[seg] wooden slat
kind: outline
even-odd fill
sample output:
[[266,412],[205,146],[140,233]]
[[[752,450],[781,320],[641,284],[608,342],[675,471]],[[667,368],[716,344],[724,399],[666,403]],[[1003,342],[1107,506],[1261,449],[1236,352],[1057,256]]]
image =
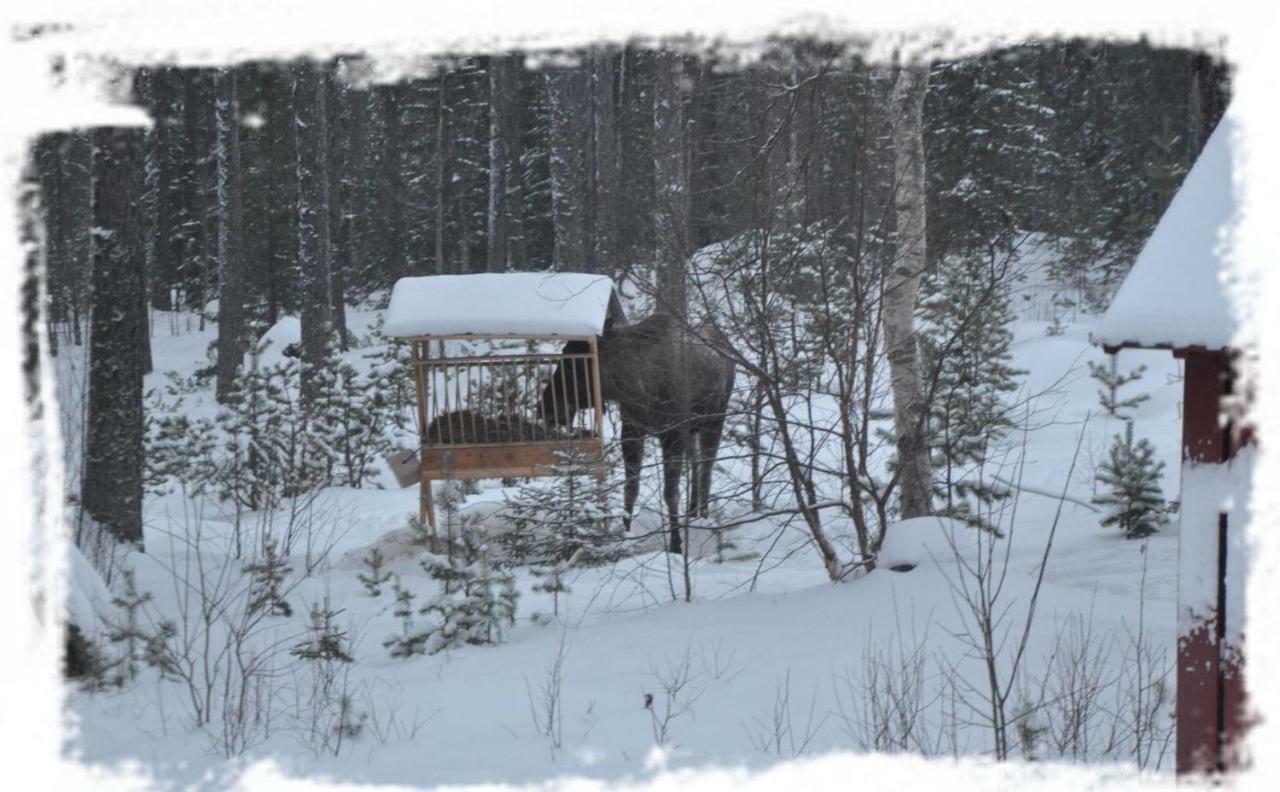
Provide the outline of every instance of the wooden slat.
[[512,476],[531,477],[551,475],[553,466],[562,463],[560,452],[571,451],[599,456],[601,452],[601,444],[597,439],[564,442],[505,444],[478,446],[429,446],[422,449],[422,477],[430,479],[453,478],[494,478]]
[[428,361],[424,360],[415,360],[414,365],[430,365],[438,367],[458,366],[467,364],[496,365],[533,362],[554,363],[564,360],[579,359],[591,359],[590,353],[578,353],[562,354],[555,351],[543,354],[506,354],[496,353],[490,356],[475,356],[440,358]]

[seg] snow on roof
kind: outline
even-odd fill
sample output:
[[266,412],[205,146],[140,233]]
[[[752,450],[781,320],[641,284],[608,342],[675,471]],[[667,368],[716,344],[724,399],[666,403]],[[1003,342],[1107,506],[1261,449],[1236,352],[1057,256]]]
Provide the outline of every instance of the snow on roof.
[[1091,338],[1095,344],[1113,346],[1225,348],[1231,344],[1237,327],[1223,278],[1226,235],[1236,211],[1236,198],[1232,182],[1233,120],[1229,114],[1220,121],[1139,256]]
[[400,278],[393,288],[384,328],[387,335],[394,337],[461,335],[596,336],[603,332],[614,289],[612,281],[606,276],[574,273],[497,273]]

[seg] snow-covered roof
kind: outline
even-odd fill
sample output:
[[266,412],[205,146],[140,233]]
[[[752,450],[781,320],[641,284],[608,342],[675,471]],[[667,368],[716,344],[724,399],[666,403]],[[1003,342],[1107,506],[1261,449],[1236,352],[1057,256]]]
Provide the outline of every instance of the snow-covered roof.
[[1110,346],[1225,348],[1231,344],[1237,326],[1223,280],[1225,240],[1237,207],[1232,177],[1233,120],[1228,112],[1214,130],[1092,336],[1093,343]]
[[607,276],[575,273],[497,273],[412,277],[399,279],[393,288],[384,328],[387,335],[394,337],[465,335],[597,336],[603,333],[615,287]]

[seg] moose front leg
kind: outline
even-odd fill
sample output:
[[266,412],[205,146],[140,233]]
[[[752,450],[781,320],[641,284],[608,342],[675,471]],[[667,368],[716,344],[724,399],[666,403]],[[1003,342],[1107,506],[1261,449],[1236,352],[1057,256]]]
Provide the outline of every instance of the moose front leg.
[[632,425],[624,422],[621,429],[621,448],[624,464],[624,511],[623,522],[624,530],[629,532],[635,503],[638,495],[644,451],[644,436],[635,430]]
[[679,486],[685,453],[683,440],[678,432],[668,432],[662,436],[661,441],[663,460],[663,473],[664,481],[663,494],[670,521],[670,553],[682,553],[681,527],[682,523],[680,507]]

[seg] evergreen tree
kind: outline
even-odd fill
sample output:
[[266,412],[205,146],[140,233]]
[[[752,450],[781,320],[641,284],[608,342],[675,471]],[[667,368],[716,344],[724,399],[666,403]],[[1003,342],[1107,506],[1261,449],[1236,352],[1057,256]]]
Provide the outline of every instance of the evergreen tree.
[[585,567],[610,563],[621,557],[623,547],[611,529],[617,512],[613,489],[595,478],[595,462],[571,451],[565,451],[550,477],[521,485],[507,500],[502,514],[510,530],[500,539],[514,562],[532,563],[536,575],[545,579],[553,586],[563,585],[563,569],[572,566]]
[[131,227],[138,221],[136,209],[130,202],[130,177],[137,167],[135,138],[141,134],[139,130],[107,127],[93,130],[93,302],[90,341],[87,430],[81,501],[88,514],[116,540],[142,546],[142,509],[144,454],[143,367],[140,336],[148,331],[143,299],[139,298],[146,286],[141,261],[130,259],[128,240]]
[[251,576],[249,608],[251,612],[265,611],[268,615],[285,616],[292,616],[292,608],[287,601],[281,589],[292,570],[278,550],[274,541],[265,540],[262,545],[262,554],[259,560],[245,566],[244,573]]
[[1124,436],[1116,435],[1109,450],[1108,458],[1097,474],[1097,480],[1108,489],[1104,494],[1094,497],[1093,502],[1106,508],[1106,514],[1101,523],[1105,527],[1115,526],[1123,532],[1126,538],[1143,538],[1154,533],[1168,522],[1168,506],[1163,497],[1160,483],[1165,463],[1154,460],[1154,449],[1146,439],[1134,443],[1133,425],[1130,420],[1126,425]]
[[301,279],[302,371],[301,400],[305,405],[317,397],[320,391],[319,383],[330,352],[332,324],[331,293],[331,265],[332,255],[329,163],[325,77],[317,63],[303,62],[295,67],[294,89],[295,123],[297,144],[299,260]]
[[983,480],[982,469],[1002,436],[1015,426],[1009,414],[1008,395],[1017,390],[1021,371],[1011,365],[1012,318],[1007,272],[993,254],[991,260],[969,255],[944,259],[927,285],[921,311],[926,324],[922,339],[926,378],[932,380],[930,413],[938,491],[947,513],[993,530],[994,525],[981,514],[1008,494],[1004,488]]
[[1099,381],[1102,386],[1098,392],[1099,402],[1109,416],[1127,419],[1131,418],[1123,411],[1132,410],[1150,398],[1149,394],[1141,393],[1125,398],[1120,398],[1119,391],[1124,386],[1140,380],[1146,369],[1145,364],[1122,374],[1118,369],[1118,355],[1109,355],[1109,361],[1107,365],[1088,362],[1091,377]]
[[384,559],[378,547],[374,546],[369,549],[362,561],[362,565],[368,572],[357,572],[357,578],[371,597],[378,597],[381,593],[381,586],[392,578],[391,572],[383,571],[384,565]]
[[355,661],[350,652],[350,647],[346,632],[338,629],[335,620],[343,611],[332,609],[326,596],[324,603],[315,603],[310,607],[308,627],[305,638],[290,650],[290,654],[303,659],[327,662],[335,661],[349,663]]
[[467,520],[460,535],[447,554],[422,553],[418,561],[428,576],[439,585],[436,594],[426,599],[416,613],[426,618],[428,623],[420,628],[416,627],[411,603],[415,596],[403,588],[398,578],[393,585],[396,597],[395,615],[402,620],[402,633],[387,637],[384,643],[393,657],[405,657],[423,653],[433,654],[443,650],[469,644],[494,644],[503,641],[506,628],[514,624],[518,595],[512,574],[500,570],[493,562],[488,544],[473,521]]
[[216,398],[224,403],[233,391],[246,348],[245,305],[246,301],[245,264],[243,254],[242,186],[243,180],[240,145],[240,114],[236,76],[232,70],[222,67],[215,74],[216,142],[215,150],[217,231],[216,239],[219,291],[216,378]]

